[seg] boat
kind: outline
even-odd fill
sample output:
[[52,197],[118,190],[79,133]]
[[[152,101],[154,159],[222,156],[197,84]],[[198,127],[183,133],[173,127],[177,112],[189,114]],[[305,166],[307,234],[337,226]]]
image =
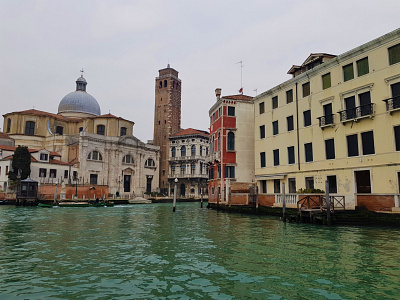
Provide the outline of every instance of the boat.
[[104,207],[104,206],[108,207],[112,207],[114,206],[114,202],[104,201],[100,201],[102,202],[96,202],[91,205],[94,207]]
[[59,205],[61,207],[90,207],[91,205],[90,203],[86,202],[60,202]]
[[53,203],[49,204],[43,203],[38,203],[38,207],[49,208],[57,206],[58,205]]

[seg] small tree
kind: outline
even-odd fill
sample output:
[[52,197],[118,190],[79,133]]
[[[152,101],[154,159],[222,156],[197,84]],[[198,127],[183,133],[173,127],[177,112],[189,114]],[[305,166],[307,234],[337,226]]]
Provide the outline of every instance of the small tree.
[[12,171],[9,172],[8,177],[11,181],[17,181],[18,179],[18,173],[20,169],[21,180],[28,178],[31,172],[30,166],[31,164],[31,155],[29,152],[27,147],[23,146],[18,146],[15,152],[14,153],[12,161]]

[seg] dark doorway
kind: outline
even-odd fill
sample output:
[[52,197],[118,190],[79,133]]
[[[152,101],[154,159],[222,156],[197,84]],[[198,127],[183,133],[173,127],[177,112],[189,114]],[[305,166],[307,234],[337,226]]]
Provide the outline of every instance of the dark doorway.
[[185,196],[185,184],[181,184],[180,187],[180,196],[183,197]]
[[131,180],[131,175],[124,175],[124,192],[128,192],[128,193],[130,192]]
[[370,172],[369,170],[364,170],[366,171],[355,171],[356,187],[356,193],[371,193],[371,189]]
[[154,178],[150,177],[147,177],[146,188],[146,192],[149,193],[151,192],[151,188],[152,180]]

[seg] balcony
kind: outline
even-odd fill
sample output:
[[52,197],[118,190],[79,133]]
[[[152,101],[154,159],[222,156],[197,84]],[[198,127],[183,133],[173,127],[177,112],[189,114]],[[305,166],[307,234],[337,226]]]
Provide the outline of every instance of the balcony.
[[362,118],[369,117],[373,117],[374,111],[373,107],[375,103],[371,103],[364,105],[345,110],[341,111],[338,112],[340,116],[340,121],[343,123],[350,121],[357,121]]
[[172,162],[175,161],[180,161],[197,160],[205,160],[209,158],[207,156],[203,156],[197,155],[195,156],[183,156],[173,157],[169,157],[168,160]]
[[400,96],[396,96],[398,97],[395,97],[383,100],[386,104],[386,108],[387,112],[391,113],[392,112],[398,110],[400,110]]
[[319,121],[319,126],[322,128],[329,126],[335,125],[334,124],[334,114],[329,114],[331,115],[325,115],[317,118]]
[[201,178],[208,179],[208,174],[169,174],[168,177],[170,179],[179,178],[177,179],[184,178],[192,178],[190,179]]

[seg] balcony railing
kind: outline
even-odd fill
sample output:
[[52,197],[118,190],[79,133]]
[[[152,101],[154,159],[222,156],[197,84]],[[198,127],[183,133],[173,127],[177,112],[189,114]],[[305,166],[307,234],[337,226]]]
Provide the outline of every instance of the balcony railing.
[[325,115],[317,118],[319,121],[319,126],[321,127],[325,127],[334,124],[334,114],[329,114],[331,115]]
[[206,178],[206,179],[208,178],[208,174],[169,174],[168,177],[171,178],[179,178],[177,179],[182,178]]
[[195,156],[183,156],[169,157],[169,161],[173,161],[190,160],[206,160],[208,157],[204,155],[204,156],[197,155]]
[[374,112],[373,107],[374,103],[370,103],[368,104],[349,109],[337,112],[340,114],[340,120],[341,122],[345,122],[362,118],[370,116],[372,116]]
[[400,96],[396,96],[398,97],[395,97],[383,100],[386,104],[386,110],[389,112],[395,111],[400,109]]

